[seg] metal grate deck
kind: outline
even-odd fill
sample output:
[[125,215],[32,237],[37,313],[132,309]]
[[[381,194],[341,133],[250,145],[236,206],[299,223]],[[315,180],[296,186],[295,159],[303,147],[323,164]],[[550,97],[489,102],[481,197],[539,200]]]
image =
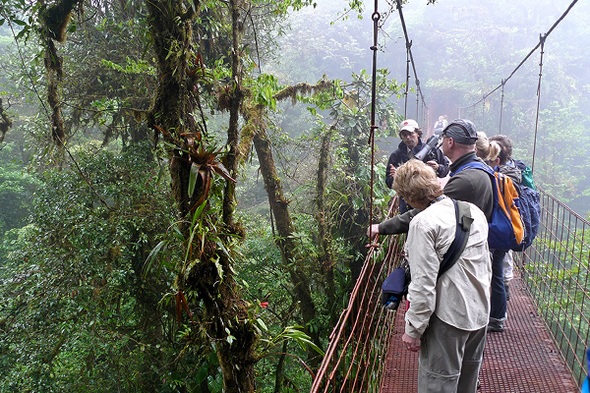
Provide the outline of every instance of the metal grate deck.
[[[543,322],[539,317],[522,281],[515,271],[515,276],[510,285],[511,298],[508,304],[508,319],[503,333],[488,333],[483,365],[480,374],[480,393],[578,393],[579,389],[559,350],[555,345]],[[389,342],[389,346],[381,384],[381,393],[409,393],[416,392],[418,354],[406,350],[401,341],[404,325],[405,304],[401,306],[395,321],[395,328]]]

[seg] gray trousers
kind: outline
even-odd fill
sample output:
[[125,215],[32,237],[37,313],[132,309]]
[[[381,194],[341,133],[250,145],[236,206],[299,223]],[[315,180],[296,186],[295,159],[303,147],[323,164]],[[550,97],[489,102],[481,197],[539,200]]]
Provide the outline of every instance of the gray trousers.
[[478,376],[482,361],[486,338],[486,326],[476,331],[467,331],[456,328],[443,322],[433,314],[430,320],[429,326],[422,337],[419,359],[418,382],[418,393],[476,393]]

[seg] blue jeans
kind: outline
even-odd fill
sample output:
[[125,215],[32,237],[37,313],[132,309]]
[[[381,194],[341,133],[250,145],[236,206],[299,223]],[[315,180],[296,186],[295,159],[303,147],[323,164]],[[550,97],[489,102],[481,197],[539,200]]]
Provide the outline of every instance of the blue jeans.
[[507,305],[505,288],[504,283],[504,267],[503,263],[504,257],[507,251],[495,249],[497,250],[491,250],[492,256],[492,270],[491,293],[491,308],[490,317],[500,320],[504,320],[506,316]]

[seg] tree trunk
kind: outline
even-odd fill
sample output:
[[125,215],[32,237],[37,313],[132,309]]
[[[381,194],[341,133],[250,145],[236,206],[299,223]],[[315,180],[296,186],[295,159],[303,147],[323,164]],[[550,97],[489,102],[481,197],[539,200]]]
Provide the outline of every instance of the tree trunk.
[[[240,108],[243,96],[242,90],[241,54],[240,49],[242,38],[242,29],[243,24],[239,23],[241,0],[229,0],[230,8],[232,28],[232,49],[231,53],[232,85],[229,111],[230,117],[229,122],[227,143],[229,150],[225,162],[226,167],[233,178],[236,178],[238,162],[239,126],[238,121]],[[233,225],[233,215],[236,202],[235,197],[235,183],[227,181],[224,195],[223,212],[223,216],[224,222],[228,225]]]
[[2,98],[0,98],[0,143],[2,143],[6,134],[8,131],[12,126],[12,121],[4,109],[3,104]]
[[66,142],[66,135],[64,127],[64,122],[62,114],[61,103],[62,99],[60,93],[62,85],[63,73],[63,59],[58,53],[52,38],[45,38],[45,66],[47,74],[48,93],[48,103],[51,109],[51,131],[52,139],[58,148],[63,148]]
[[[275,238],[282,255],[283,263],[287,270],[294,288],[295,296],[298,301],[306,331],[316,345],[320,346],[320,341],[316,331],[310,332],[306,325],[316,318],[316,309],[311,295],[309,278],[302,268],[300,258],[295,254],[296,246],[293,235],[294,231],[292,220],[289,213],[288,202],[284,195],[272,153],[270,141],[268,139],[264,125],[260,121],[253,139],[265,185],[271,210],[276,228]],[[309,352],[312,367],[317,360],[314,353]],[[260,112],[256,117],[262,119]]]
[[[196,57],[193,39],[192,25],[198,12],[198,2],[187,4],[165,0],[146,1],[150,16],[150,24],[158,66],[159,82],[149,122],[151,127],[161,133],[168,143],[174,146],[171,150],[170,170],[172,182],[172,189],[181,217],[185,223],[181,229],[187,239],[191,239],[191,243],[186,244],[189,256],[178,276],[179,293],[185,290],[194,292],[204,305],[203,325],[215,346],[223,377],[225,393],[247,393],[255,391],[254,365],[257,359],[254,351],[257,340],[256,331],[248,315],[247,303],[242,300],[232,272],[230,258],[216,242],[220,239],[230,249],[229,239],[233,228],[219,228],[213,234],[206,231],[189,237],[191,215],[197,200],[207,204],[207,187],[197,188],[195,195],[189,196],[188,189],[191,167],[192,151],[202,147],[207,139],[198,137],[207,128],[196,123],[194,114],[199,112],[199,91],[192,62]],[[206,205],[201,216],[203,226],[216,220],[214,212],[210,212],[210,206]],[[236,125],[232,125],[228,137],[230,145],[234,144]],[[224,212],[230,212],[233,206],[222,206]],[[232,202],[231,198],[225,197],[225,203]],[[219,273],[220,266],[223,278]]]

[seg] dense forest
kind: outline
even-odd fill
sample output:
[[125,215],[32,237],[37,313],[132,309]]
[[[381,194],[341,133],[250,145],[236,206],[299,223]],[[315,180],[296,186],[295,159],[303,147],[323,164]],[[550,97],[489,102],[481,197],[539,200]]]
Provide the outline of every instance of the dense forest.
[[[379,1],[377,63],[373,65],[374,3],[355,0],[300,0],[110,1],[52,0],[34,3],[2,0],[0,11],[0,341],[0,392],[308,392],[312,377],[365,258],[368,222],[384,218],[392,193],[383,182],[386,158],[397,140],[396,125],[405,117],[416,118],[428,131],[439,115],[471,118],[481,131],[509,134],[515,144],[515,155],[534,165],[535,180],[542,189],[560,198],[586,218],[590,193],[590,135],[590,60],[582,50],[590,40],[589,4],[577,4],[512,77],[511,73],[566,10],[569,4],[547,0],[474,4],[469,0],[407,1],[402,7],[405,24],[401,24],[395,1]],[[372,101],[377,115],[377,150],[373,153],[370,143]],[[403,26],[409,35],[416,74],[409,71]],[[487,96],[500,82],[504,88]],[[372,96],[373,68],[376,87]]]

